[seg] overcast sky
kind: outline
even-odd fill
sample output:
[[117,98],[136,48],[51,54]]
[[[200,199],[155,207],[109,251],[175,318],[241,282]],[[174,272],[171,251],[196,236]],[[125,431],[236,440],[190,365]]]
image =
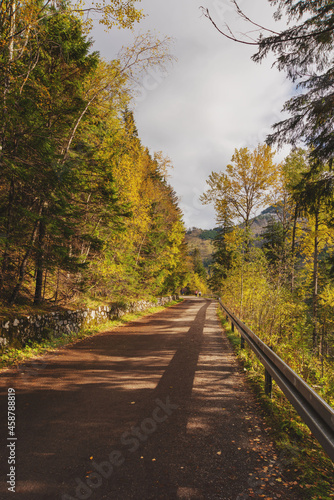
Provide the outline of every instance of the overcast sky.
[[[211,171],[222,171],[230,161],[235,149],[244,146],[253,148],[264,141],[272,124],[281,119],[281,108],[293,90],[283,74],[271,67],[273,60],[268,59],[261,64],[256,64],[250,60],[255,48],[230,41],[221,36],[201,13],[200,5],[209,8],[212,16],[221,27],[226,22],[240,32],[250,31],[246,23],[240,23],[228,0],[142,0],[140,5],[147,17],[134,31],[143,33],[148,30],[175,38],[172,52],[178,59],[169,70],[168,75],[156,82],[151,79],[143,79],[141,95],[134,108],[135,118],[142,143],[152,151],[161,151],[170,157],[174,166],[170,181],[179,197],[186,227],[215,228],[215,214],[212,207],[200,205],[199,196],[206,190],[206,181]],[[130,31],[116,30],[106,33],[100,24],[91,33],[95,41],[94,48],[106,59],[114,59],[123,45],[130,45],[134,35]],[[267,0],[240,0],[239,4],[251,18],[269,27],[279,28],[272,18],[273,11]],[[278,159],[282,158],[285,152],[279,154]]]

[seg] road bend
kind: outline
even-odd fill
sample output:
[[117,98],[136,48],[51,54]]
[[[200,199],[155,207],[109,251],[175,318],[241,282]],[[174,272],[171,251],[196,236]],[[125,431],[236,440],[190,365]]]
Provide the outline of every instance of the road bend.
[[[252,498],[281,499],[299,499],[284,473],[284,463],[271,442],[258,405],[223,333],[216,315],[217,302],[196,297],[185,299],[182,303],[119,328],[93,336],[13,370],[4,371],[0,374],[1,448],[1,474],[0,499],[31,500],[54,499],[58,500],[81,499],[133,500],[214,499],[238,500]],[[7,430],[8,388],[15,389],[16,405],[16,440],[9,440]],[[15,469],[7,462],[15,458]],[[13,482],[15,491],[9,489]]]

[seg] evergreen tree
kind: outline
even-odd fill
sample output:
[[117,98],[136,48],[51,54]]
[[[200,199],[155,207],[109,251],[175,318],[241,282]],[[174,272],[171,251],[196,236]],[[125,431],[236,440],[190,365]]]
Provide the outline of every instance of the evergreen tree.
[[213,242],[215,250],[212,255],[213,261],[210,267],[210,273],[209,284],[211,289],[218,292],[221,290],[222,283],[226,278],[229,270],[231,269],[233,261],[233,252],[229,249],[225,238],[233,229],[233,224],[228,218],[222,222],[222,225],[216,229],[217,233]]
[[261,236],[264,242],[263,244],[263,248],[265,251],[266,256],[270,264],[275,265],[278,263],[281,263],[284,258],[284,241],[283,226],[281,222],[271,217],[270,218]]
[[283,109],[290,113],[291,117],[274,124],[275,132],[268,137],[269,144],[278,143],[278,144],[289,143],[296,146],[301,140],[310,148],[310,154],[314,159],[332,164],[334,147],[333,128],[334,124],[333,103],[333,94],[332,90],[334,78],[333,56],[334,40],[334,2],[326,0],[268,0],[270,4],[278,7],[274,17],[280,20],[284,15],[291,26],[280,32],[267,29],[249,18],[240,8],[235,0],[233,0],[238,14],[259,32],[258,38],[251,42],[248,38],[239,38],[233,34],[233,29],[221,30],[212,18],[208,10],[204,10],[205,14],[222,34],[231,40],[259,47],[257,52],[252,59],[257,62],[261,61],[272,52],[276,58],[277,69],[286,71],[288,78],[297,84],[298,94],[287,101]]
[[207,276],[206,272],[199,249],[197,247],[191,251],[191,255],[193,264],[193,269],[196,274],[203,280],[205,281]]
[[[58,222],[64,228],[64,197],[70,198],[77,180],[77,170],[70,160],[63,162],[62,153],[77,114],[84,105],[84,101],[80,86],[87,73],[97,65],[97,54],[88,54],[91,43],[86,40],[82,33],[80,22],[61,8],[51,16],[47,16],[39,22],[38,43],[35,47],[39,63],[30,73],[29,78],[21,92],[17,93],[15,105],[16,114],[10,141],[7,140],[6,155],[4,159],[9,176],[16,177],[15,184],[26,196],[22,207],[17,206],[15,210],[24,211],[26,228],[21,233],[21,238],[28,232],[28,244],[22,242],[26,250],[19,264],[19,276],[10,297],[10,303],[14,302],[24,280],[30,256],[35,253],[36,267],[36,279],[35,304],[41,301],[44,266],[45,241],[49,238],[49,252],[52,247],[50,236],[55,233],[55,226]],[[35,40],[30,43],[35,46]],[[52,225],[53,231],[48,231]],[[22,225],[18,218],[18,225]]]
[[313,259],[312,300],[313,330],[313,348],[316,349],[318,342],[318,312],[319,290],[319,258],[321,233],[321,224],[326,224],[329,211],[329,207],[333,207],[334,179],[333,173],[324,167],[323,170],[318,172],[312,169],[308,172],[303,174],[301,181],[294,187],[294,196],[304,214],[312,217],[314,225],[313,231],[313,249],[312,247]]

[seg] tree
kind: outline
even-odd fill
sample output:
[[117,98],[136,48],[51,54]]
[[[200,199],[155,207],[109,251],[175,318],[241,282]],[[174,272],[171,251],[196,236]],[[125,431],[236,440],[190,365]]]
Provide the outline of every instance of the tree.
[[135,23],[140,21],[144,16],[143,12],[137,9],[135,3],[140,0],[103,0],[99,2],[92,1],[90,6],[84,6],[74,2],[61,0],[54,1],[30,0],[4,0],[1,2],[0,23],[2,34],[0,45],[0,54],[6,53],[18,41],[21,49],[16,52],[16,56],[21,56],[29,38],[34,35],[34,31],[38,28],[39,23],[46,18],[54,15],[57,9],[64,7],[74,15],[84,21],[85,29],[89,30],[92,25],[92,14],[99,17],[99,22],[104,25],[106,29],[110,29],[116,26],[122,28],[132,28]]
[[[143,17],[143,13],[135,8],[135,0],[131,0],[124,2],[117,0],[103,1],[99,4],[93,1],[90,7],[84,8],[70,2],[62,0],[54,2],[39,0],[8,0],[0,2],[0,63],[2,70],[0,77],[0,83],[2,102],[0,110],[0,115],[2,126],[0,130],[0,143],[3,152],[5,150],[6,130],[6,125],[9,117],[7,112],[10,108],[10,93],[13,82],[21,92],[32,72],[39,63],[39,39],[40,25],[47,19],[57,15],[61,12],[81,17],[88,30],[91,25],[91,13],[100,13],[100,21],[108,29],[114,26],[125,28],[132,28],[134,23],[139,21]],[[26,60],[22,65],[22,59]]]
[[333,206],[334,177],[332,172],[330,172],[324,167],[322,171],[317,172],[313,169],[303,175],[301,181],[294,187],[294,196],[302,212],[309,217],[309,223],[310,227],[304,240],[303,248],[306,259],[312,260],[312,305],[313,327],[313,348],[316,349],[318,344],[318,318],[319,296],[319,255],[321,250],[327,245],[332,243],[332,236],[329,229],[329,217],[330,212],[329,208]]
[[275,220],[270,220],[265,231],[262,235],[266,252],[266,256],[273,265],[271,269],[281,279],[287,284],[287,280],[290,279],[291,286],[291,290],[294,290],[296,254],[296,235],[297,223],[301,213],[300,207],[293,195],[295,187],[302,178],[302,174],[310,170],[309,163],[306,151],[300,149],[298,150],[293,150],[278,168],[278,177],[271,208],[275,213]]
[[[152,155],[141,143],[133,114],[126,108],[123,113],[111,113],[102,125],[104,131],[99,142],[94,143],[94,159],[111,172],[115,189],[121,205],[128,207],[129,217],[124,220],[124,232],[108,231],[104,234],[104,249],[99,258],[92,262],[92,266],[86,274],[86,285],[98,292],[110,289],[114,295],[139,296],[174,292],[181,287],[187,273],[186,257],[187,253],[184,244],[184,228],[176,194],[167,182],[169,161],[161,153]],[[90,224],[90,217],[86,224]]]
[[218,222],[226,220],[236,220],[243,223],[248,231],[250,224],[250,219],[253,212],[270,201],[271,193],[270,191],[275,184],[277,177],[277,167],[273,161],[274,153],[269,146],[264,145],[260,145],[251,152],[246,148],[236,149],[232,159],[233,164],[226,165],[226,173],[220,172],[212,172],[207,181],[209,188],[200,198],[203,204],[213,203],[217,214]]
[[269,263],[276,266],[281,263],[284,258],[284,231],[282,223],[271,216],[261,236],[264,241],[263,246],[264,251]]
[[197,247],[191,251],[191,255],[192,259],[194,272],[204,281],[205,281],[207,277],[205,268],[204,267],[202,259],[200,252],[200,251]]
[[[63,209],[57,215],[57,211],[61,205],[58,200],[65,197],[73,187],[76,176],[74,165],[61,156],[75,116],[85,105],[81,89],[81,84],[86,76],[97,63],[97,54],[89,54],[90,42],[86,40],[82,33],[80,21],[62,10],[52,16],[45,17],[38,25],[38,44],[30,39],[31,53],[35,50],[38,54],[38,65],[29,73],[29,78],[22,89],[16,92],[14,85],[10,90],[11,96],[16,98],[13,107],[11,121],[7,121],[6,134],[6,147],[2,157],[4,177],[15,190],[24,193],[22,199],[23,205],[15,207],[17,224],[22,230],[20,237],[24,250],[19,263],[19,276],[10,297],[10,303],[14,302],[25,278],[28,261],[35,253],[36,277],[35,304],[39,303],[41,299],[44,267],[44,248],[47,237],[47,226],[51,217],[54,230],[57,219],[63,227],[64,215]],[[22,223],[18,217],[24,213],[26,227],[22,228]],[[30,62],[22,57],[21,64]],[[26,242],[22,239],[26,234]]]
[[[108,63],[99,59],[97,53],[89,53],[92,43],[83,32],[83,24],[75,14],[81,10],[65,2],[20,1],[8,0],[0,12],[3,22],[1,26],[0,60],[4,69],[0,76],[0,90],[3,98],[0,103],[0,162],[3,182],[0,190],[1,262],[1,293],[8,296],[11,303],[16,300],[25,282],[29,284],[33,274],[35,281],[34,304],[40,303],[46,287],[46,275],[65,270],[74,293],[84,280],[83,270],[89,266],[90,257],[97,257],[110,236],[122,229],[122,220],[130,215],[127,204],[115,190],[114,161],[123,154],[114,149],[106,158],[99,151],[106,138],[115,133],[118,116],[131,99],[132,81],[143,71],[158,66],[162,67],[173,59],[167,52],[169,39],[157,40],[151,34],[137,36],[132,47],[124,49],[119,59]],[[135,1],[124,2],[114,0],[92,7],[110,18],[107,24],[129,27],[142,16],[134,7]],[[78,270],[76,285],[71,274]],[[131,145],[129,140],[124,146],[124,151]]]
[[227,220],[222,222],[220,227],[215,230],[216,235],[213,241],[214,249],[215,249],[212,256],[213,262],[210,266],[209,270],[210,276],[208,280],[211,289],[218,292],[221,290],[223,280],[227,278],[228,271],[231,269],[233,256],[231,251],[226,244],[226,235],[232,231],[233,225],[231,221]]
[[303,210],[299,199],[295,194],[295,187],[302,181],[303,175],[310,171],[310,167],[309,156],[307,151],[300,148],[292,150],[285,160],[282,166],[281,177],[281,189],[279,193],[280,199],[278,206],[282,206],[282,200],[285,200],[286,225],[283,223],[284,236],[289,235],[288,241],[291,243],[290,249],[285,253],[290,256],[291,290],[293,292],[295,288],[295,271],[297,256],[297,248],[296,235],[299,218],[303,215]]
[[285,15],[288,23],[296,23],[281,32],[276,32],[260,25],[249,18],[240,8],[235,0],[232,0],[238,13],[258,34],[257,38],[250,41],[248,36],[244,38],[237,38],[230,27],[221,30],[213,20],[208,10],[204,8],[204,12],[221,34],[234,41],[255,46],[259,49],[253,57],[253,61],[260,62],[271,52],[275,55],[277,69],[286,71],[288,78],[297,84],[298,94],[287,101],[283,109],[290,113],[291,117],[274,124],[275,132],[268,137],[268,144],[276,143],[280,145],[284,143],[295,145],[302,139],[310,151],[310,155],[321,162],[329,162],[330,167],[333,161],[334,141],[333,131],[334,121],[333,105],[334,101],[333,91],[334,71],[332,53],[334,46],[334,27],[333,2],[322,0],[268,0],[270,4],[279,6],[274,16],[276,20],[280,19]]

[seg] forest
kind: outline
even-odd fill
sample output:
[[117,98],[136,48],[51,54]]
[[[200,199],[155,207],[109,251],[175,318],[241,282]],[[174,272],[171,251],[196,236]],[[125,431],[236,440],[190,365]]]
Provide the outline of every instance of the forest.
[[[221,23],[209,9],[202,10],[218,33],[232,42],[254,46],[253,62],[260,63],[270,55],[277,69],[283,72],[294,87],[290,97],[284,104],[280,121],[272,125],[273,132],[266,137],[266,144],[259,143],[253,150],[246,147],[236,149],[224,172],[212,172],[207,180],[208,188],[201,198],[202,202],[214,204],[221,235],[215,241],[216,248],[210,280],[211,287],[221,294],[223,301],[236,313],[305,380],[332,406],[334,401],[334,376],[333,367],[334,345],[334,263],[333,244],[334,230],[333,121],[333,63],[334,31],[333,2],[322,1],[268,0],[275,9],[274,20],[285,20],[282,31],[273,30],[249,16],[237,2],[233,0],[235,13],[246,25],[245,32],[237,32],[230,25]],[[267,206],[275,211],[258,242],[254,241],[251,230],[251,216]],[[280,162],[275,161],[275,147],[290,145],[290,154]],[[247,29],[254,30],[251,40]]]
[[[333,242],[334,234],[333,173],[327,164],[313,166],[308,150],[294,149],[281,164],[274,161],[274,151],[267,145],[260,145],[252,151],[247,148],[236,150],[225,172],[212,172],[207,182],[208,188],[202,197],[202,203],[214,203],[220,225],[218,235],[214,241],[215,248],[209,281],[211,289],[221,296],[223,303],[235,313],[304,379],[309,382],[330,404],[334,403],[334,377],[333,368],[334,346],[334,265]],[[267,225],[257,238],[252,230],[252,212],[265,204],[270,205]]]
[[[0,161],[1,175],[0,198],[0,299],[5,313],[16,307],[57,307],[98,300],[114,300],[120,297],[147,297],[174,293],[186,285],[201,286],[184,239],[185,229],[176,194],[168,181],[171,160],[161,152],[150,152],[140,140],[131,106],[135,93],[133,89],[138,76],[151,68],[168,66],[172,59],[167,38],[160,40],[149,33],[137,36],[132,46],[122,49],[118,59],[105,62],[93,48],[93,41],[89,36],[93,8],[86,10],[65,1],[47,2],[32,0],[1,2],[0,21],[0,94]],[[130,28],[141,19],[142,14],[131,1],[125,4],[116,2],[103,8],[101,21],[106,28]]]
[[[314,161],[311,150],[296,148],[281,162],[275,161],[275,152],[267,145],[260,145],[253,150],[246,148],[236,149],[231,161],[224,171],[211,173],[207,181],[207,189],[201,197],[203,203],[214,205],[219,226],[214,241],[213,262],[209,269],[209,286],[229,309],[238,317],[318,394],[333,408],[334,402],[334,251],[334,200],[333,189],[334,175],[329,163]],[[258,358],[248,346],[242,347],[239,335],[233,332],[223,314],[220,314],[224,329],[234,347],[249,381],[253,386],[264,408],[268,425],[274,429],[276,444],[288,465],[298,476],[299,483],[306,487],[305,498],[331,498],[333,491],[333,463],[329,460],[276,384],[270,398],[264,395],[264,369]],[[253,218],[252,214],[264,207],[261,216]],[[259,218],[262,225],[261,230],[256,223]]]
[[[291,116],[276,124],[265,144],[235,149],[230,163],[221,171],[212,171],[201,199],[202,204],[213,204],[218,227],[200,233],[202,252],[214,245],[214,252],[203,259],[199,248],[186,242],[186,230],[177,195],[168,180],[172,162],[163,151],[152,152],[141,142],[133,109],[138,79],[146,72],[155,68],[166,70],[173,61],[168,37],[160,39],[149,33],[135,36],[132,46],[121,49],[116,59],[106,62],[94,49],[90,34],[93,12],[97,10],[106,29],[122,28],[131,29],[144,15],[136,6],[136,0],[95,4],[88,8],[65,0],[0,0],[0,315],[2,319],[13,314],[92,305],[123,299],[149,298],[177,293],[182,289],[213,293],[247,325],[330,404],[334,405],[334,272],[333,73],[331,55],[334,44],[334,20],[329,2],[301,2],[268,0],[278,8],[277,17],[284,11],[295,24],[283,33],[262,32],[256,44],[259,51],[252,58],[258,63],[272,51],[278,65],[299,88],[283,109]],[[252,223],[254,215],[265,208],[269,214],[267,225],[259,235],[254,234]],[[274,146],[289,143],[292,147],[287,157],[278,163]],[[228,25],[222,35],[240,43]],[[250,370],[261,372],[254,356]],[[208,9],[204,9],[205,16],[218,28]],[[238,13],[254,26],[234,1]]]
[[[64,1],[11,0],[1,3],[0,73],[0,160],[1,174],[0,197],[0,299],[4,313],[17,306],[56,307],[97,300],[106,301],[124,297],[151,297],[178,292],[182,289],[207,291],[207,274],[197,247],[187,247],[186,233],[176,193],[168,182],[171,160],[162,152],[150,152],[140,140],[132,108],[137,78],[151,68],[166,69],[173,61],[168,37],[159,39],[150,33],[136,36],[133,45],[122,49],[117,60],[106,61],[93,51],[93,41],[90,37],[91,13],[98,8],[105,28],[132,28],[144,16],[134,2],[105,4],[87,9]],[[287,140],[298,131],[291,118],[276,125],[277,133],[254,149],[238,148],[224,172],[212,172],[201,202],[214,204],[219,228],[202,233],[203,242],[214,242],[215,250],[209,272],[208,284],[239,316],[273,345],[302,377],[321,387],[324,397],[333,398],[334,380],[330,364],[333,358],[334,304],[334,220],[332,159],[323,124],[328,114],[328,105],[316,109],[316,93],[324,93],[329,79],[323,78],[322,91],[312,79],[299,85],[308,90],[304,97],[310,101],[310,122],[318,112],[318,131],[325,144],[305,134],[305,149],[294,147],[283,162],[277,164],[271,142]],[[252,215],[264,207],[271,207],[272,218],[257,242],[251,230]],[[261,39],[257,56],[259,60],[272,50],[279,55],[281,50],[296,49],[297,42],[287,42],[283,40]],[[292,116],[297,115],[302,103],[294,97],[286,106]],[[325,54],[332,48],[327,38],[316,41]],[[288,59],[282,68],[290,68]]]

